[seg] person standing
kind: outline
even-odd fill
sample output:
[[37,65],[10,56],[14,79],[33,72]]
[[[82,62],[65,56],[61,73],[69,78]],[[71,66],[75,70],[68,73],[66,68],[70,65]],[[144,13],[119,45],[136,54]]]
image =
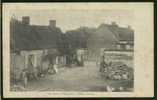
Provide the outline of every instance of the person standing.
[[28,83],[28,74],[27,69],[23,69],[21,75],[22,83],[24,87],[25,89]]
[[55,73],[58,73],[59,59],[57,55],[55,63],[53,66],[53,70],[54,68]]
[[105,64],[104,58],[105,60],[104,54],[100,59],[100,70],[98,71],[103,72],[104,72]]

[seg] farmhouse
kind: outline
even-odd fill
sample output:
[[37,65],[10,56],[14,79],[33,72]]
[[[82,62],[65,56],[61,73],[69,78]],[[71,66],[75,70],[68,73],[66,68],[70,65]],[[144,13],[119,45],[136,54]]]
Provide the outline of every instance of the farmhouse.
[[94,58],[92,57],[98,58],[100,57],[102,50],[106,49],[109,50],[113,50],[111,51],[115,50],[124,51],[128,50],[129,51],[133,51],[134,41],[133,43],[134,39],[134,33],[133,28],[132,30],[130,26],[126,27],[123,27],[119,26],[114,22],[110,23],[112,24],[101,24],[96,28],[95,29],[92,33],[89,34],[89,37],[87,43],[87,47],[89,51],[89,55],[90,57],[88,58]]
[[[20,21],[14,18],[11,19],[10,24],[10,39],[11,57],[11,66],[13,73],[16,73],[15,75],[14,78],[18,78],[19,76],[17,73],[18,71],[20,74],[20,71],[27,68],[29,72],[33,71],[34,68],[38,68],[41,70],[46,69],[48,68],[50,63],[57,63],[58,61],[58,60],[57,56],[61,56],[62,55],[60,51],[57,49],[59,49],[58,45],[61,43],[62,33],[60,29],[61,28],[56,27],[56,21],[54,20],[50,20],[48,26],[35,25],[31,25],[30,23],[30,19],[28,16],[24,16],[23,18],[22,16],[22,21]],[[62,62],[66,62],[64,60],[64,57],[60,57],[62,58]]]

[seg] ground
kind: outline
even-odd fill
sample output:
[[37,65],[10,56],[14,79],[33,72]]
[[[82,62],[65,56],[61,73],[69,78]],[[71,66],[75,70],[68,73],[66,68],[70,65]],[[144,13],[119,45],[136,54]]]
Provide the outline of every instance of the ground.
[[128,89],[132,89],[133,87],[132,81],[119,81],[103,79],[100,75],[99,71],[99,66],[95,65],[97,64],[93,62],[86,62],[84,67],[73,66],[72,68],[60,68],[58,73],[54,75],[47,75],[43,78],[38,79],[40,80],[35,80],[28,83],[27,90],[44,91],[105,91],[107,85],[113,86],[116,87],[121,87],[119,86],[130,88]]

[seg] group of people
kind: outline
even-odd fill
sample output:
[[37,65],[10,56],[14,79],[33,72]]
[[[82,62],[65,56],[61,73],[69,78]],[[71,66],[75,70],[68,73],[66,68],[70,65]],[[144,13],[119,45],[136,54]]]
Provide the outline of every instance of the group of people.
[[41,66],[38,66],[34,67],[32,62],[29,63],[27,68],[24,68],[22,71],[20,76],[22,77],[20,78],[23,85],[25,88],[27,85],[29,80],[38,80],[38,79],[43,77],[47,74],[54,74],[58,73],[58,65],[56,62],[54,65],[53,61],[50,61],[48,67],[48,68],[43,70]]

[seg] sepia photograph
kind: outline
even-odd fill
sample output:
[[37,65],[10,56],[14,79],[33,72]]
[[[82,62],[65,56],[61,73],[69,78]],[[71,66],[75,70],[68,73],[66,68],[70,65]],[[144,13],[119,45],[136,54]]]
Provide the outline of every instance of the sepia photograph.
[[[3,8],[4,12],[3,17],[3,41],[4,45],[3,50],[4,63],[3,70],[3,88],[4,96],[9,97],[55,97],[59,96],[66,97],[74,97],[78,96],[89,97],[102,97],[100,96],[114,97],[153,96],[153,73],[152,47],[151,42],[153,38],[153,28],[151,22],[153,18],[152,14],[153,12],[153,3],[147,3],[143,4],[127,3],[124,4],[120,3],[116,4],[112,3],[107,4],[103,3],[102,4],[98,3],[71,3],[63,4],[65,3],[41,4],[32,4],[20,3],[18,4],[4,3]],[[142,16],[143,13],[146,26],[136,16]],[[142,54],[138,53],[141,49],[143,53],[150,55],[145,58]],[[144,34],[147,30],[151,34]],[[135,6],[140,10],[135,10],[134,6]],[[147,9],[145,14],[144,10],[145,6]],[[138,11],[143,11],[140,15]],[[143,25],[146,31],[141,27]],[[146,82],[149,86],[145,86]],[[113,8],[108,8],[113,5]],[[147,64],[144,63],[146,59]],[[147,41],[147,44],[143,43]],[[141,67],[146,66],[148,67]]]

